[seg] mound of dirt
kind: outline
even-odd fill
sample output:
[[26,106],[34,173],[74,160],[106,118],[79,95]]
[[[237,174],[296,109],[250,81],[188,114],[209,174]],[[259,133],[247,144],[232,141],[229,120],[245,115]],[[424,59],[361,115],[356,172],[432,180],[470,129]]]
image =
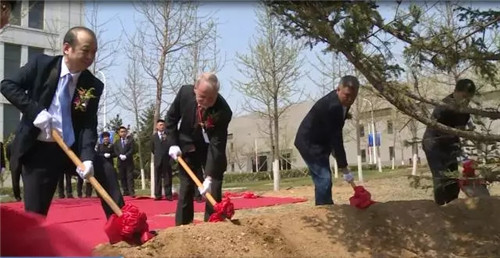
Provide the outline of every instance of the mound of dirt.
[[461,256],[476,257],[480,256],[493,257],[500,254],[500,218],[500,198],[493,197],[484,199],[459,199],[443,207],[439,207],[429,200],[392,201],[375,204],[365,210],[359,210],[347,205],[338,205],[321,207],[307,206],[300,206],[296,209],[268,214],[259,214],[240,219],[238,225],[227,222],[207,223],[171,228],[161,231],[157,237],[142,246],[134,247],[123,243],[97,246],[93,255],[106,256],[147,257],[176,257],[187,256],[204,257],[223,256],[238,257],[242,256],[251,257],[322,257],[326,256],[339,257],[371,257],[375,256],[392,257],[440,257]]

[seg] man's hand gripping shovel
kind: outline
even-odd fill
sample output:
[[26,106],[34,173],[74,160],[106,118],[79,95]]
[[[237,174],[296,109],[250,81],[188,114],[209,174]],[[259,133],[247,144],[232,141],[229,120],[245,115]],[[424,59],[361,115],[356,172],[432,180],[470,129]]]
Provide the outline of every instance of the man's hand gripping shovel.
[[[214,222],[223,221],[226,219],[234,223],[231,219],[234,214],[234,206],[228,197],[224,197],[222,201],[218,204],[210,193],[206,191],[205,195],[206,199],[210,202],[214,209],[214,213],[210,214],[209,222]],[[177,160],[195,183],[199,187],[203,187],[202,183],[190,168],[187,164],[182,157],[178,157]]]

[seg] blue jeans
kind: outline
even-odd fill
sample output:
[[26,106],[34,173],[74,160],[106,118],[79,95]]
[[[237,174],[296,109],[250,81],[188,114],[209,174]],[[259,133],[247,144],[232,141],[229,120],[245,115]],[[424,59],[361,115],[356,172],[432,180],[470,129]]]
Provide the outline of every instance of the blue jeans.
[[333,204],[332,195],[332,179],[330,166],[329,162],[328,157],[310,161],[306,161],[309,171],[315,186],[315,205],[324,205]]

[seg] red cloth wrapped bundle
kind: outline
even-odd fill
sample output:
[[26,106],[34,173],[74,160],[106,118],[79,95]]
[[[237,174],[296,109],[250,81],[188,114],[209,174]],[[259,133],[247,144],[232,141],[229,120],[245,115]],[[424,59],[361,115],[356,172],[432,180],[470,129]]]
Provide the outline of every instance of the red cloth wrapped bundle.
[[214,207],[214,213],[211,214],[209,218],[209,222],[214,222],[225,221],[223,220],[227,218],[230,219],[234,216],[234,205],[230,200],[230,198],[225,196],[222,200],[221,202],[217,203]]
[[350,205],[360,209],[364,209],[375,203],[375,202],[371,200],[371,194],[362,186],[356,186],[354,189],[354,195],[349,199],[350,201]]
[[127,204],[122,207],[122,216],[119,217],[115,214],[112,215],[108,221],[105,227],[105,231],[112,244],[122,241],[126,242],[133,245],[139,245],[146,242],[155,236],[149,232],[149,227],[147,223],[147,217],[145,213],[139,211],[137,207],[131,204]]

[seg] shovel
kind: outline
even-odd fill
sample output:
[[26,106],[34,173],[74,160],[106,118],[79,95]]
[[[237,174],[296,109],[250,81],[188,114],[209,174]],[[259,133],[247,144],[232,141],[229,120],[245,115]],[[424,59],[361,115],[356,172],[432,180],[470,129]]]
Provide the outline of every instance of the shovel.
[[371,194],[362,186],[358,186],[352,181],[351,180],[350,184],[354,190],[354,195],[348,200],[350,201],[350,205],[355,207],[359,209],[364,209],[376,202],[371,200]]
[[[206,191],[205,196],[214,208],[214,213],[210,214],[209,222],[215,222],[222,221],[226,219],[230,220],[234,214],[234,206],[231,202],[229,197],[224,197],[222,201],[218,204],[210,193]],[[203,187],[202,183],[194,173],[183,159],[182,157],[178,157],[178,161],[198,187]]]
[[[117,242],[124,241],[130,244],[141,244],[151,239],[154,235],[149,232],[149,227],[147,223],[147,218],[145,213],[139,211],[138,208],[130,204],[126,204],[121,210],[119,207],[96,179],[93,175],[87,178],[99,195],[110,207],[114,213],[109,219],[105,227],[105,231],[112,244]],[[76,166],[83,170],[85,168],[82,162],[70,148],[66,145],[58,131],[52,128],[52,136],[57,143]]]

